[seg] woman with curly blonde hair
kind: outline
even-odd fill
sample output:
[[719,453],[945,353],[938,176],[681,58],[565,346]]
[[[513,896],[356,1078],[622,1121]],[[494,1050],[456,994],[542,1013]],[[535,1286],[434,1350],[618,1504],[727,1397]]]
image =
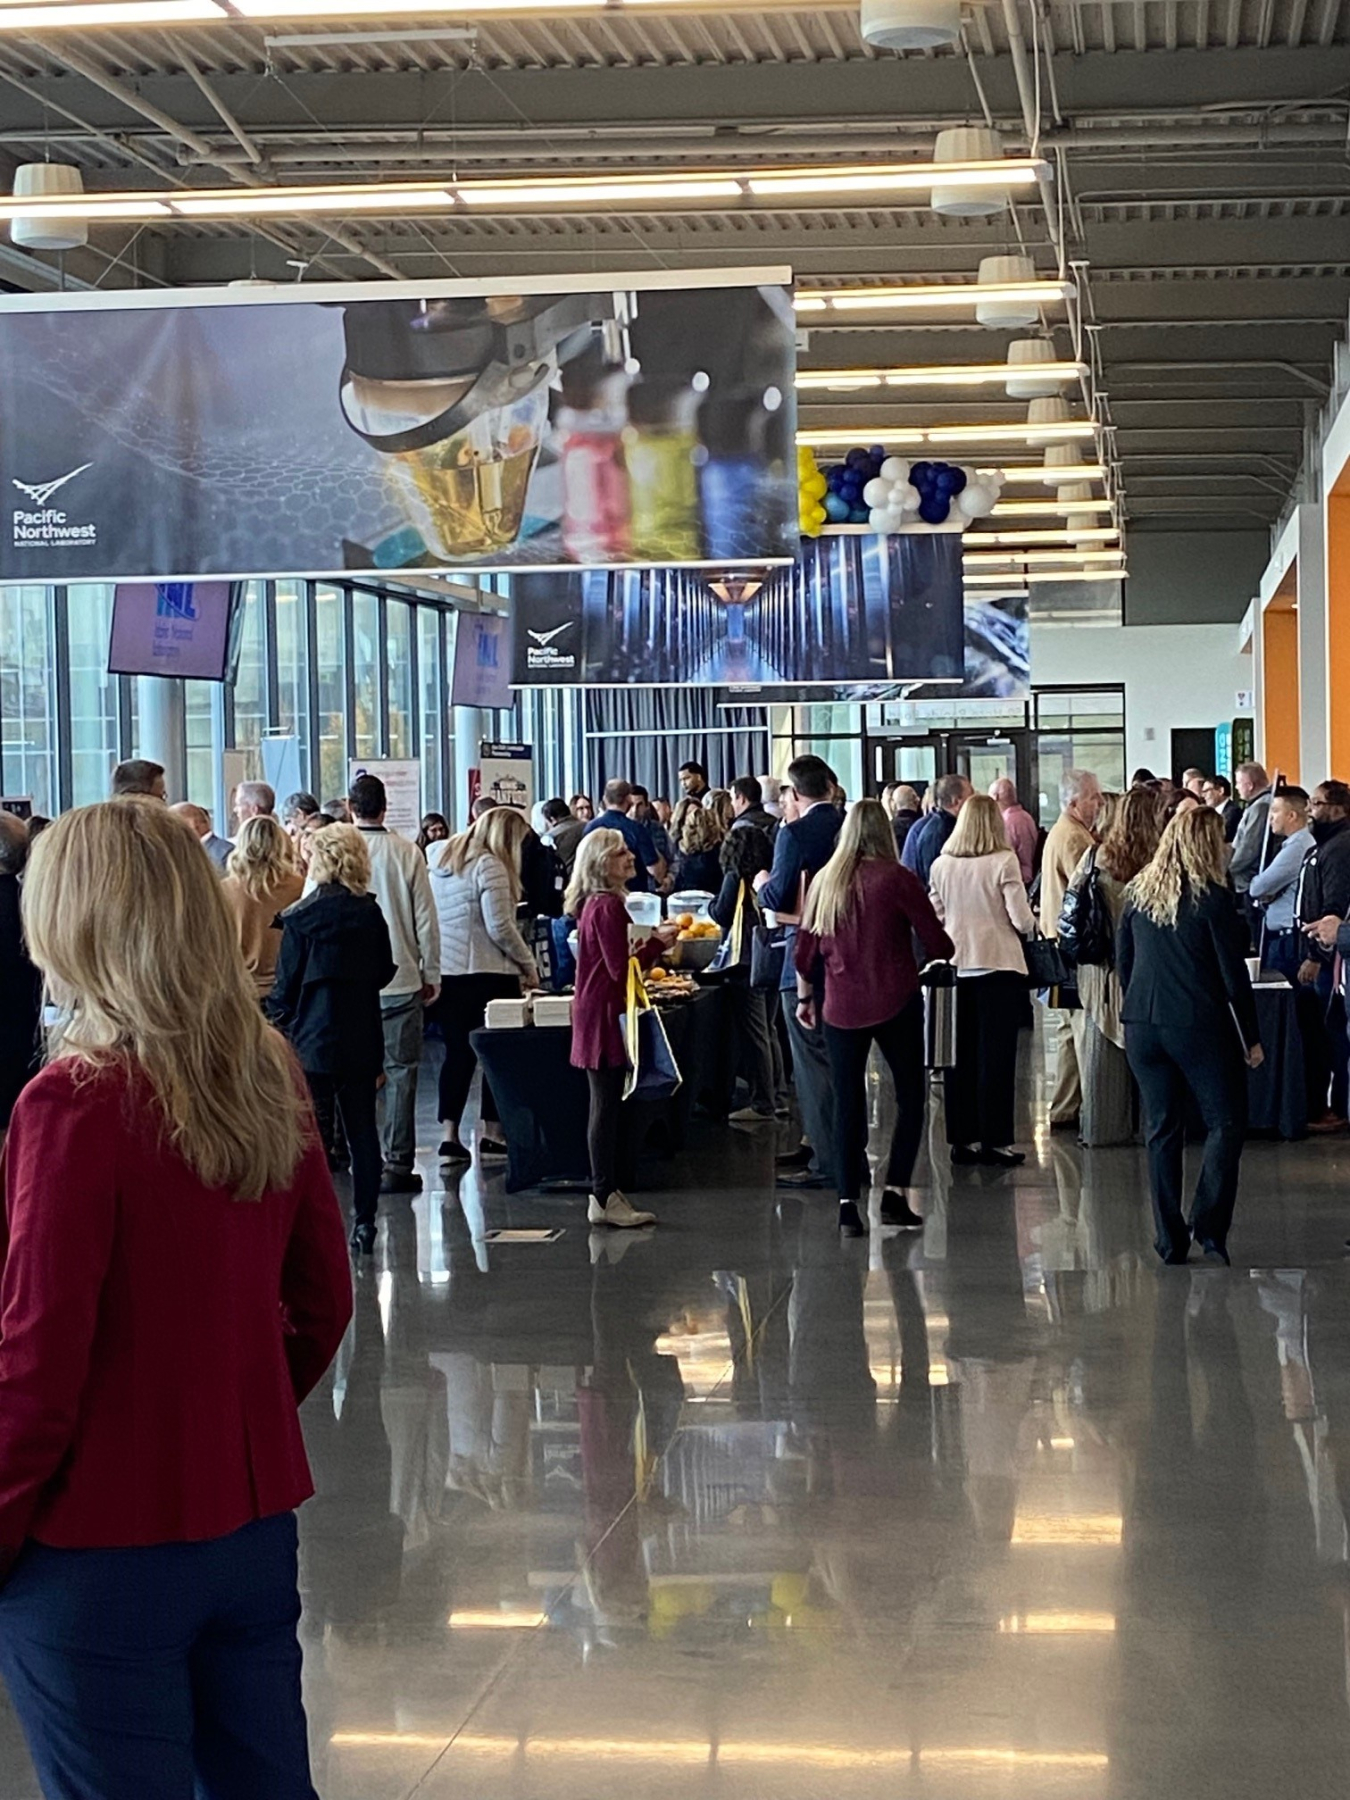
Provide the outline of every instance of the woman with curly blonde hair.
[[702,891],[715,895],[720,889],[722,876],[719,848],[725,833],[713,811],[697,800],[681,801],[673,820],[671,835],[675,850],[674,891]]
[[[1247,1113],[1247,1071],[1263,1061],[1254,1000],[1246,966],[1247,930],[1227,879],[1227,851],[1221,817],[1210,808],[1189,808],[1171,818],[1152,861],[1130,882],[1117,940],[1116,966],[1122,988],[1126,1054],[1141,1093],[1155,1221],[1155,1246],[1165,1263],[1185,1263],[1192,1239],[1200,1243],[1207,1262],[1228,1263],[1226,1242],[1234,1210]],[[1206,1131],[1202,1164],[1189,1218],[1182,1216],[1182,1195],[1188,1094],[1199,1109]]]
[[227,861],[222,890],[233,915],[244,961],[260,999],[271,992],[282,935],[278,915],[301,898],[305,880],[297,865],[295,846],[287,832],[274,817],[267,815],[246,819]]

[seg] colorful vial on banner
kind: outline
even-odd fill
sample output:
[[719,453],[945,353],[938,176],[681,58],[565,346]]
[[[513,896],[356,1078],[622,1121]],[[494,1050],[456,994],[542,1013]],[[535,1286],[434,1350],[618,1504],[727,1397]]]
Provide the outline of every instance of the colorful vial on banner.
[[623,370],[585,361],[565,367],[558,423],[563,434],[560,453],[564,498],[562,532],[565,551],[576,562],[588,564],[623,559],[630,552],[629,484],[624,461],[623,433],[626,417],[627,377]]
[[623,436],[629,477],[633,553],[639,557],[674,562],[698,560],[702,553],[696,460],[700,451],[693,425],[698,398],[692,388],[678,381],[655,380],[638,383],[629,392],[629,424]]
[[756,398],[747,395],[706,400],[699,414],[699,428],[702,441],[699,475],[706,554],[714,558],[733,558],[753,553],[756,542],[755,523],[760,495],[761,459],[755,455],[751,437],[760,414]]

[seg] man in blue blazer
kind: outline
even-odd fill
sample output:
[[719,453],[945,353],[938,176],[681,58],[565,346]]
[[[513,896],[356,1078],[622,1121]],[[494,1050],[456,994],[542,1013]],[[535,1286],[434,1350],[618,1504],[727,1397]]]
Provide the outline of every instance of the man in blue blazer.
[[[761,880],[757,894],[763,908],[798,918],[806,886],[832,856],[844,816],[833,800],[836,785],[833,773],[821,758],[808,754],[794,760],[788,767],[788,782],[797,799],[797,818],[780,826],[775,836],[773,868]],[[831,1073],[821,1025],[821,996],[817,994],[816,1025],[808,1030],[796,1019],[796,975],[793,957],[794,929],[789,928],[780,991],[794,996],[785,1005],[796,1087],[803,1127],[813,1154],[807,1166],[779,1176],[781,1185],[825,1186],[833,1183],[834,1103]]]

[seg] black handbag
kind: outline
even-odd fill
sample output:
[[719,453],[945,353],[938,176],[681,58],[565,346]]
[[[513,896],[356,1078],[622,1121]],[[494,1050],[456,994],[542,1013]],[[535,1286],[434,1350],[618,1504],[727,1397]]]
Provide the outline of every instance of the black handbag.
[[1045,937],[1038,931],[1034,936],[1022,939],[1029,986],[1038,991],[1071,985],[1072,976],[1058,943],[1053,939]]
[[1058,924],[1058,942],[1063,955],[1075,966],[1112,966],[1114,959],[1114,927],[1102,888],[1094,849],[1083,880],[1067,890]]
[[761,922],[755,925],[751,934],[750,957],[750,985],[752,989],[776,992],[781,988],[785,963],[786,941],[786,927],[769,927]]

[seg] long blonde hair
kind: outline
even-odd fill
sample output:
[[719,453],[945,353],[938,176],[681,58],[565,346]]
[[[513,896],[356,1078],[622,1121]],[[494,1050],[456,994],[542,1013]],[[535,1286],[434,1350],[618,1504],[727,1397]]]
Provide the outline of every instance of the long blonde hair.
[[1130,883],[1126,895],[1135,908],[1161,927],[1175,926],[1183,900],[1189,895],[1198,897],[1205,887],[1227,885],[1227,850],[1221,816],[1209,807],[1190,807],[1175,815],[1167,824],[1152,860]]
[[610,828],[599,828],[586,833],[579,842],[571,877],[564,898],[564,912],[568,917],[579,918],[586,900],[593,894],[608,892],[624,894],[626,889],[623,883],[611,875],[608,865],[611,856],[629,847],[620,831]]
[[66,1016],[54,1054],[97,1069],[118,1066],[141,1071],[151,1085],[170,1145],[209,1188],[225,1188],[244,1201],[289,1184],[303,1151],[307,1112],[295,1065],[282,1038],[264,1020],[241,957],[234,922],[215,872],[182,822],[158,806],[116,800],[67,813],[38,838],[23,885],[23,918],[29,948]]
[[351,824],[333,824],[315,834],[310,848],[309,877],[316,886],[334,884],[342,886],[358,897],[368,892],[371,878],[371,862],[364,834]]
[[721,842],[725,832],[715,812],[711,809],[695,802],[686,810],[677,835],[677,848],[682,855],[690,855],[713,849]]
[[530,829],[528,818],[518,809],[508,806],[497,806],[488,810],[464,832],[452,839],[433,867],[461,877],[477,858],[484,854],[494,855],[507,869],[513,902],[518,904],[522,896],[521,861],[523,842]]
[[226,872],[238,882],[250,899],[263,902],[287,877],[297,874],[295,850],[291,839],[273,815],[251,817],[241,826],[235,847],[227,859]]
[[845,817],[833,855],[816,876],[808,892],[802,919],[803,927],[822,937],[833,937],[853,909],[859,871],[864,861],[875,860],[893,863],[898,861],[893,825],[880,801],[868,798],[857,801]]
[[957,815],[955,826],[942,849],[942,854],[955,857],[977,857],[1008,851],[1010,847],[1001,811],[996,801],[987,795],[971,794],[962,805]]

